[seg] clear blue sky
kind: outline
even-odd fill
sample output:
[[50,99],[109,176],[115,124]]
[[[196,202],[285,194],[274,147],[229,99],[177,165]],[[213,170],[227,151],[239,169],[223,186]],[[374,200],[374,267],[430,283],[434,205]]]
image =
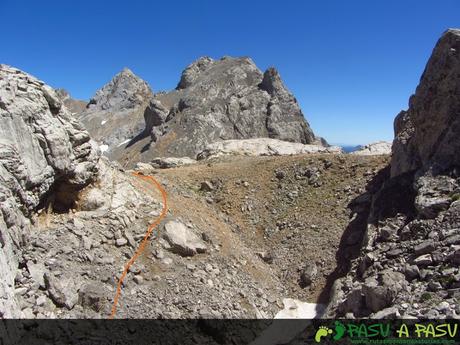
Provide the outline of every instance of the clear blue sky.
[[408,96],[413,93],[436,41],[444,30],[450,27],[460,27],[460,0],[432,1],[373,0],[351,1],[266,1],[146,1],[89,1],[85,0],[67,1],[32,1],[0,0],[0,27],[1,37],[0,62],[12,65],[31,73],[55,87],[65,87],[76,98],[87,99],[125,65],[147,81],[155,91],[175,88],[184,67],[197,58],[205,55],[218,58],[224,55],[251,57],[262,70],[272,65],[278,68],[286,84],[296,96],[315,133],[334,143],[360,144],[382,139],[389,140],[393,138],[393,119],[400,110],[407,107]]

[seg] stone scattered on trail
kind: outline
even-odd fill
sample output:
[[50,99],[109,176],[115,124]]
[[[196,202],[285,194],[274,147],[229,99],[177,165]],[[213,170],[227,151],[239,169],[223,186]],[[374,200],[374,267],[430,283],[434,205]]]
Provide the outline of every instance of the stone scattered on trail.
[[43,263],[39,263],[35,264],[33,262],[29,261],[27,263],[27,268],[30,274],[31,278],[43,288],[45,287],[44,274],[46,270],[44,265]]
[[309,263],[307,263],[301,273],[300,280],[301,278],[301,286],[306,287],[312,284],[317,275],[318,271],[316,264],[313,262]]
[[88,211],[92,211],[100,208],[104,206],[106,202],[106,196],[103,191],[97,188],[93,188],[86,194],[84,198],[79,204],[81,210]]
[[274,259],[274,254],[272,252],[268,252],[262,251],[264,252],[257,252],[256,254],[265,262],[269,264],[272,264]]
[[196,163],[196,160],[193,159],[188,157],[182,157],[178,158],[174,157],[160,157],[152,160],[151,164],[155,167],[162,169],[172,168]]
[[79,285],[71,278],[57,277],[51,274],[45,273],[44,278],[46,287],[48,291],[50,297],[54,302],[57,305],[61,307],[65,307],[69,310],[73,308],[78,301],[78,291]]
[[203,241],[195,234],[190,230],[182,223],[176,220],[172,220],[167,222],[164,227],[164,231],[163,236],[168,242],[171,246],[171,251],[176,253],[182,256],[193,256],[198,253],[203,253],[207,251],[207,247]]
[[115,243],[117,247],[120,247],[126,245],[128,242],[129,241],[125,238],[120,238],[118,239],[117,239]]
[[106,302],[106,298],[104,290],[100,284],[91,283],[85,285],[80,289],[79,294],[79,302],[83,307],[87,307],[94,310],[94,311],[98,312],[102,310]]
[[202,191],[209,192],[213,190],[214,190],[214,188],[211,182],[207,181],[203,181],[200,186],[200,190]]

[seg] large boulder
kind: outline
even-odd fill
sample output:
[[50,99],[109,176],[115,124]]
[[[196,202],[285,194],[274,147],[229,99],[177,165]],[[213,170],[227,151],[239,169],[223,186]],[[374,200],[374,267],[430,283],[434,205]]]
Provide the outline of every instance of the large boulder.
[[81,285],[71,277],[57,277],[49,273],[45,273],[44,278],[45,284],[50,297],[57,306],[61,307],[65,307],[70,310],[74,307],[77,303],[79,299],[78,291]]
[[196,162],[197,161],[188,157],[179,157],[181,158],[173,157],[160,157],[152,160],[151,164],[156,167],[163,169],[173,168],[186,165],[195,164]]
[[189,229],[182,223],[176,220],[172,220],[167,222],[164,226],[164,231],[163,235],[165,239],[169,242],[172,251],[182,256],[193,256],[198,253],[203,253],[207,251],[207,247],[203,241],[194,233]]
[[[99,157],[98,149],[83,128],[71,115],[54,90],[39,80],[15,68],[5,65],[0,65],[0,219],[0,241],[2,249],[0,253],[0,317],[19,317],[18,309],[14,295],[14,278],[18,263],[19,246],[26,241],[30,226],[29,216],[39,205],[49,202],[57,209],[65,209],[73,206],[78,191],[95,179],[97,171],[96,164]],[[41,274],[34,273],[34,278],[41,284]]]

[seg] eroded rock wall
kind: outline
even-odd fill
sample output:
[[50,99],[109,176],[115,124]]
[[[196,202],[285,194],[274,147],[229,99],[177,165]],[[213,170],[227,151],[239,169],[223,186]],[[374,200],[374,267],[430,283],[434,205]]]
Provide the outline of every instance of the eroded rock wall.
[[62,104],[56,92],[41,81],[15,68],[5,65],[0,65],[0,212],[0,236],[2,249],[0,253],[0,314],[4,317],[16,317],[21,315],[14,297],[14,279],[18,265],[17,261],[20,248],[25,241],[32,225],[29,219],[30,214],[42,203],[47,201],[51,202],[57,207],[72,207],[74,192],[85,186],[93,180],[97,172],[96,165],[99,155],[98,150],[91,141],[88,134]]

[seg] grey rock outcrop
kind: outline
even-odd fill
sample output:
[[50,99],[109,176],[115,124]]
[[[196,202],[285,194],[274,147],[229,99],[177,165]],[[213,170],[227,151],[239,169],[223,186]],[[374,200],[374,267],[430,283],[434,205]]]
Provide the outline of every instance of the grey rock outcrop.
[[296,100],[283,83],[278,72],[273,67],[262,73],[251,59],[225,57],[219,60],[203,57],[194,62],[183,71],[178,87],[174,91],[157,93],[145,108],[145,130],[125,147],[115,149],[112,156],[123,163],[136,156],[136,161],[148,162],[157,157],[180,157],[187,156],[193,158],[208,144],[224,140],[258,138],[271,138],[305,144],[325,144],[324,140],[315,137],[304,117]]
[[396,118],[394,123],[395,135],[391,168],[391,175],[395,176],[422,168],[431,168],[440,171],[454,165],[460,166],[460,141],[457,130],[460,126],[460,79],[459,75],[460,65],[460,29],[451,29],[446,31],[436,45],[425,69],[415,93],[409,100],[409,109],[400,113]]
[[[97,173],[96,165],[99,155],[98,151],[88,134],[83,128],[70,114],[54,90],[39,80],[15,68],[5,65],[0,65],[0,206],[2,216],[0,218],[0,236],[2,249],[0,253],[0,315],[4,317],[17,317],[19,313],[14,295],[14,279],[20,245],[24,243],[30,230],[30,214],[41,204],[50,203],[56,209],[65,209],[73,206],[77,191],[92,181]],[[40,285],[42,277],[31,272]]]
[[105,145],[109,155],[111,150],[118,145],[125,143],[143,131],[145,127],[144,118],[144,112],[153,94],[148,84],[137,76],[130,70],[126,68],[119,73],[108,83],[95,93],[93,97],[88,103],[86,108],[78,117],[90,133],[92,138]]
[[328,316],[349,315],[364,317],[386,317],[399,315],[403,317],[460,318],[458,304],[460,281],[458,258],[460,235],[460,175],[458,169],[460,161],[460,30],[447,30],[439,40],[427,65],[415,94],[410,100],[409,110],[400,113],[395,120],[395,139],[393,145],[391,168],[381,172],[382,180],[374,190],[368,208],[355,216],[365,220],[358,228],[363,233],[361,254],[351,261],[348,275],[336,281],[328,311]]
[[320,153],[341,154],[342,152],[341,148],[336,146],[330,146],[326,147],[322,146],[308,144],[294,143],[274,139],[264,138],[259,138],[255,139],[229,140],[220,141],[206,145],[206,147],[197,156],[198,160],[215,158],[222,156],[236,155],[255,156],[268,156],[291,155],[314,153]]
[[356,155],[390,155],[391,153],[392,143],[390,142],[382,141],[381,141],[373,143],[367,144],[352,152],[349,154]]
[[[305,120],[295,99],[282,82],[278,73],[274,68],[270,68],[263,74],[249,58],[233,58],[227,57],[216,61],[206,57],[191,64],[183,73],[177,90],[167,94],[157,95],[156,99],[165,105],[169,105],[169,113],[166,119],[168,126],[162,135],[166,135],[171,129],[177,131],[182,127],[184,131],[171,148],[172,152],[193,156],[206,144],[218,140],[266,137],[295,142],[310,143],[315,139],[311,130]],[[173,104],[167,104],[171,98],[175,98]],[[151,137],[155,140],[161,138]]]

